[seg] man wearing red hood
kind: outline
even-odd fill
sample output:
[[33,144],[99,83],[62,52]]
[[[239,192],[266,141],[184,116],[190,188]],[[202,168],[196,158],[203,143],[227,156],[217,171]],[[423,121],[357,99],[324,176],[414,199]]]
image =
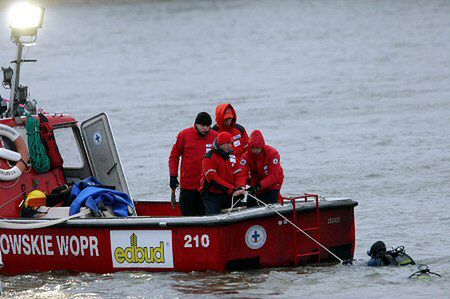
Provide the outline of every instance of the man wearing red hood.
[[[276,203],[284,180],[284,172],[280,162],[280,156],[278,151],[274,148],[266,144],[263,135],[258,129],[252,132],[249,141],[247,151],[244,153],[240,162],[242,168],[245,174],[251,178],[249,192],[253,194],[259,199],[268,204]],[[248,206],[254,206],[257,204],[255,200],[250,197],[248,199]]]
[[169,159],[170,181],[170,188],[173,190],[177,188],[179,184],[178,179],[178,173],[180,157],[182,157],[180,175],[181,184],[180,191],[180,197],[179,201],[181,210],[184,216],[197,216],[204,215],[204,208],[202,199],[200,194],[197,190],[200,184],[201,176],[201,161],[203,156],[210,150],[217,135],[217,132],[211,130],[212,119],[207,112],[200,112],[197,116],[193,127],[185,129],[179,133],[171,151]]
[[206,215],[218,214],[224,208],[229,208],[231,205],[231,197],[236,196],[243,195],[245,187],[246,177],[242,169],[239,165],[239,160],[232,154],[232,136],[226,132],[221,132],[214,141],[212,150],[205,155],[202,160],[202,174],[201,185],[199,189],[202,194],[203,201],[205,208]]
[[233,154],[239,159],[245,151],[247,147],[248,139],[248,135],[244,127],[236,123],[237,119],[236,113],[234,107],[229,103],[221,104],[216,107],[216,124],[211,128],[219,133],[224,132],[229,132],[232,136],[232,142]]

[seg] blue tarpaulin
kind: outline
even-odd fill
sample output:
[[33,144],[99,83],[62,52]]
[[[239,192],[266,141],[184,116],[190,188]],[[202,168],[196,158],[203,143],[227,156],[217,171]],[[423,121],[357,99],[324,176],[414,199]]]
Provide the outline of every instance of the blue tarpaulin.
[[90,177],[82,181],[73,185],[71,193],[71,198],[73,201],[70,207],[69,215],[73,215],[80,212],[81,207],[87,207],[95,212],[99,212],[99,206],[111,206],[115,215],[121,217],[125,217],[129,216],[129,208],[130,206],[134,212],[134,205],[128,194],[118,191],[106,188],[102,188],[103,184],[93,177]]

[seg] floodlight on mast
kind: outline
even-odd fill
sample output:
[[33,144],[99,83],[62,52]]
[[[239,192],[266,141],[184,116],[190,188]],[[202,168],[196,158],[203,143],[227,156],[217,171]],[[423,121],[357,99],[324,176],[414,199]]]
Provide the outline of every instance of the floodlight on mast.
[[[11,88],[11,93],[7,111],[7,116],[18,116],[17,110],[19,101],[24,99],[19,98],[19,95],[23,96],[28,94],[26,91],[27,87],[19,85],[20,72],[21,62],[34,62],[37,60],[23,60],[22,57],[23,48],[26,46],[34,46],[36,41],[38,29],[42,27],[45,9],[31,4],[27,2],[21,2],[15,4],[10,10],[9,17],[11,33],[11,41],[17,45],[17,59],[11,62],[15,64],[14,75],[10,78],[6,78]],[[10,75],[10,71],[6,72],[4,70],[4,74]]]

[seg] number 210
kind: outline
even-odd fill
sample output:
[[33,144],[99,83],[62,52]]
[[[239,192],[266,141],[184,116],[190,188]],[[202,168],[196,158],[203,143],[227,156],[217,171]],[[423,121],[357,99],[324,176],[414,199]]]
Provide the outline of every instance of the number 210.
[[201,247],[205,247],[205,248],[209,247],[210,241],[209,236],[205,234],[200,237],[198,236],[200,235],[194,235],[194,237],[193,237],[190,235],[185,235],[184,239],[185,243],[184,246],[185,248],[189,248],[196,247],[196,248]]

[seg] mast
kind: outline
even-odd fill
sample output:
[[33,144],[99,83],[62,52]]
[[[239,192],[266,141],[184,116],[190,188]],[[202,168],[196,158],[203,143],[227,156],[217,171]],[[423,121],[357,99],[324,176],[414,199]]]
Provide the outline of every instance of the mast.
[[8,117],[12,117],[17,115],[18,101],[19,100],[17,97],[19,84],[20,82],[20,71],[22,60],[22,54],[24,46],[21,42],[15,44],[17,44],[17,57],[15,61],[14,71],[14,75],[11,82],[11,86],[10,101],[8,104],[8,109],[6,115]]
[[6,117],[12,117],[19,116],[19,104],[26,104],[28,95],[27,86],[20,86],[20,80],[21,64],[24,62],[34,62],[37,60],[23,60],[22,57],[23,50],[25,46],[34,46],[36,41],[38,28],[42,28],[42,26],[44,15],[44,8],[38,7],[25,2],[26,3],[19,3],[12,7],[10,12],[11,41],[17,46],[17,55],[16,60],[10,62],[15,64],[14,69],[14,74],[10,79],[11,81],[10,86],[11,90],[10,95],[10,100],[6,112]]

